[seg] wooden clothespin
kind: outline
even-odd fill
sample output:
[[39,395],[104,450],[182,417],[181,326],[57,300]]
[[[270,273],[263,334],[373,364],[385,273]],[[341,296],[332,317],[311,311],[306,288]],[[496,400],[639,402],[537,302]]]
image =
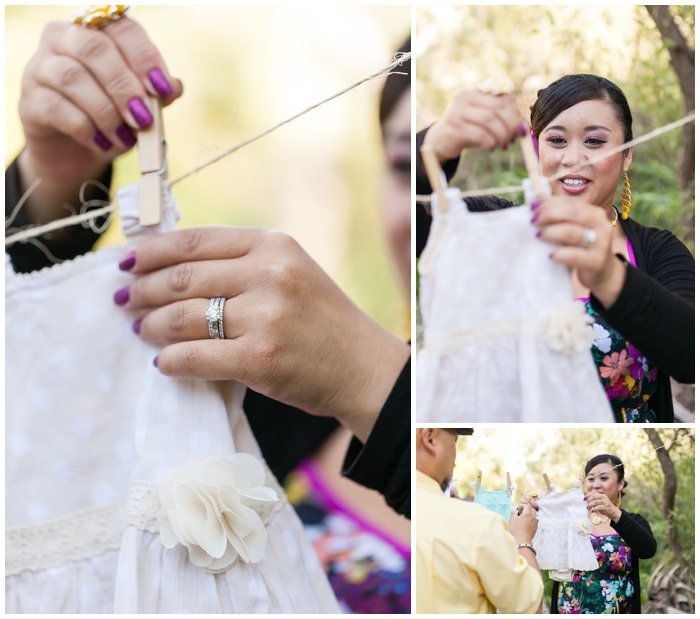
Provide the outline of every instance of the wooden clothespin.
[[507,482],[507,491],[509,496],[512,496],[511,480],[509,472],[506,472]]
[[162,104],[158,97],[148,96],[148,106],[154,121],[149,127],[138,131],[137,136],[139,155],[139,168],[142,175],[140,189],[140,226],[158,225],[161,221],[163,208],[163,201],[162,192],[163,182],[167,177],[167,156],[162,113]]
[[481,485],[482,472],[481,469],[478,473],[477,478],[475,491],[478,491]]
[[520,143],[528,176],[532,184],[535,194],[539,198],[543,198],[550,195],[549,189],[544,187],[542,178],[539,169],[539,164],[533,143],[529,131],[526,131],[526,135],[520,138]]
[[579,478],[577,481],[576,486],[578,487],[582,487],[585,474],[585,462],[581,467]]
[[440,208],[442,212],[447,212],[449,208],[447,197],[445,191],[448,187],[445,175],[439,163],[438,159],[432,146],[424,144],[421,148],[421,154],[426,171],[432,188],[437,194]]

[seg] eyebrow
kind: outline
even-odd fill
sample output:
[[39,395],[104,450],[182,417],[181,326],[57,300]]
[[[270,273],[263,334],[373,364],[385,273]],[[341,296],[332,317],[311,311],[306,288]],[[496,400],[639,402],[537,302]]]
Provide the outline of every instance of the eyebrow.
[[[612,133],[612,130],[604,126],[596,125],[590,125],[584,128],[585,133],[586,132],[598,130],[602,130],[607,132]],[[559,125],[549,127],[544,131],[550,131],[555,130],[565,132],[567,131],[566,127]]]

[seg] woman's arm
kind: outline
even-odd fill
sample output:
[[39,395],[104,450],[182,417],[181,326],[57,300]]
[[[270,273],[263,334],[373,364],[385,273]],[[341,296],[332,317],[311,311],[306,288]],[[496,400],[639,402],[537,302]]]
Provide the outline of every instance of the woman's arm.
[[688,249],[668,231],[649,231],[648,246],[653,248],[651,259],[647,265],[648,273],[628,265],[623,287],[615,303],[607,309],[592,294],[591,301],[593,308],[597,311],[656,366],[680,382],[691,383],[695,380],[695,348],[694,287],[695,276],[694,259]]
[[653,557],[656,552],[657,544],[648,522],[640,514],[631,514],[621,509],[621,516],[617,522],[611,521],[611,526],[619,533],[621,537],[629,546],[633,553],[641,559],[648,559]]

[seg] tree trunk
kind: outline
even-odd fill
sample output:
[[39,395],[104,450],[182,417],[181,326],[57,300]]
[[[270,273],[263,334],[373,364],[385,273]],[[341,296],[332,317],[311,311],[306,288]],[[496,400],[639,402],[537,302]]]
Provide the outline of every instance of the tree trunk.
[[688,565],[683,556],[681,547],[675,522],[674,508],[677,489],[677,478],[674,465],[669,453],[655,429],[648,429],[644,429],[656,451],[655,452],[660,463],[664,479],[664,486],[662,500],[662,513],[665,520],[668,524],[668,529],[666,535],[669,544],[682,570],[687,570]]
[[[664,44],[669,52],[671,65],[677,75],[684,98],[686,114],[694,110],[695,106],[695,82],[694,49],[690,46],[675,22],[668,6],[664,5],[650,5],[645,7],[654,21],[663,39]],[[684,125],[679,147],[679,154],[677,170],[678,179],[680,188],[686,201],[691,201],[690,185],[694,179],[695,161],[695,135],[694,122]]]

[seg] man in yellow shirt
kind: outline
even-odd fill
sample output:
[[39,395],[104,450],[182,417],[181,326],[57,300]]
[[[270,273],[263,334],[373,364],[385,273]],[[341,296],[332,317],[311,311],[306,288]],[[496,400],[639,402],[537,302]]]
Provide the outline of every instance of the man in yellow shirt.
[[535,512],[530,505],[525,505],[521,516],[514,512],[507,527],[502,517],[481,506],[447,497],[445,493],[451,479],[456,457],[456,443],[460,434],[472,434],[470,429],[420,428],[416,432],[416,596],[418,613],[494,613],[497,609],[502,613],[540,613],[542,607],[543,581],[532,545],[537,523]]

